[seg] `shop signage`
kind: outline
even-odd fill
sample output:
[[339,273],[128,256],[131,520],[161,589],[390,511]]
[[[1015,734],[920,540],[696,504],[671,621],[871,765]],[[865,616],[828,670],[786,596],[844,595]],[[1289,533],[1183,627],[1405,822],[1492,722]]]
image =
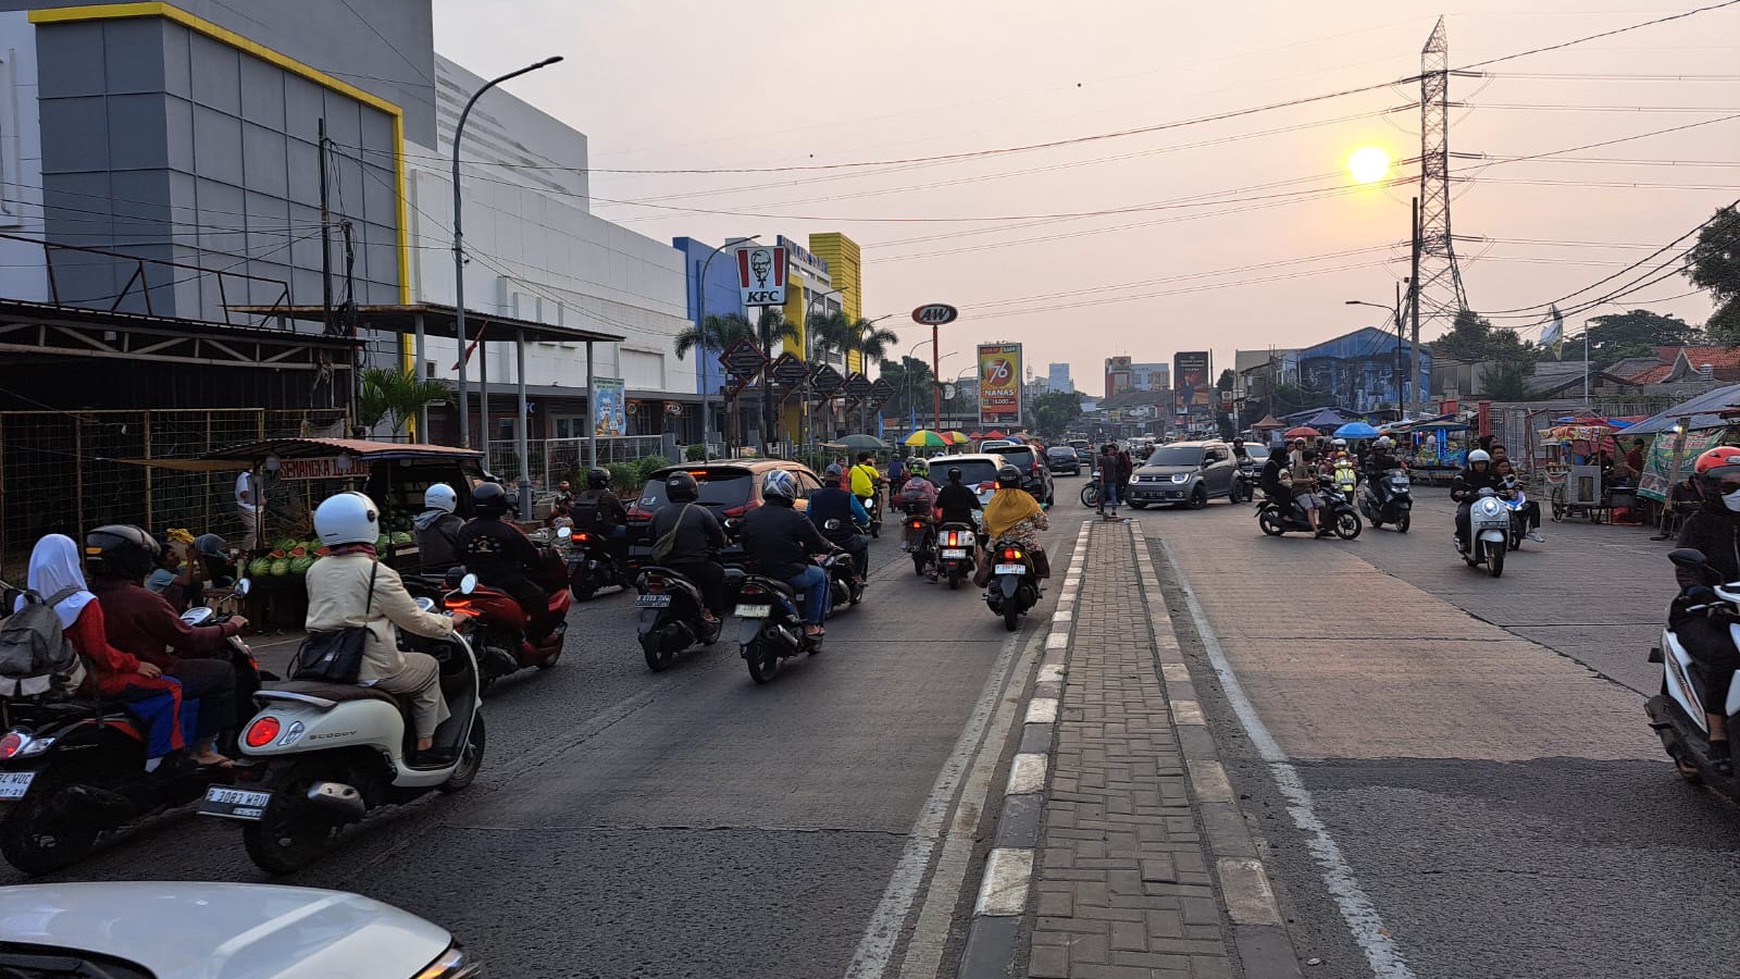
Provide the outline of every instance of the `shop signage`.
[[863,373],[855,372],[846,378],[843,389],[845,394],[852,399],[861,401],[871,392],[872,384]]
[[729,373],[742,377],[752,377],[759,373],[768,360],[766,355],[757,344],[747,338],[743,338],[722,353],[719,358],[720,363]]
[[846,380],[837,370],[830,365],[823,364],[818,367],[811,376],[811,387],[813,391],[824,398],[830,398],[840,391]]
[[337,478],[346,478],[353,474],[354,459],[346,454],[332,457],[284,459],[280,462],[276,477],[281,480],[307,480]]
[[785,248],[753,245],[739,248],[735,252],[742,304],[746,306],[783,306],[785,302],[787,274],[787,253]]
[[912,316],[915,322],[925,325],[939,326],[955,321],[958,317],[958,310],[949,304],[934,303],[918,307],[913,311]]
[[769,369],[769,376],[778,384],[788,387],[795,387],[802,384],[808,372],[804,362],[789,350],[773,361]]
[[977,349],[978,361],[980,414],[979,421],[980,426],[1019,426],[1021,418],[1022,345],[1018,344],[980,344]]

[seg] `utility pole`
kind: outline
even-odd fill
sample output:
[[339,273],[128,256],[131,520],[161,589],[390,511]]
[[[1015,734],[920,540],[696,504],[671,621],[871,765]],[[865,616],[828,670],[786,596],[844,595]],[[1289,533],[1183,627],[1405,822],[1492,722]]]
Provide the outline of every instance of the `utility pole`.
[[322,250],[321,267],[323,291],[323,327],[325,334],[335,334],[330,256],[331,252],[331,219],[329,206],[328,153],[325,118],[321,117],[317,123],[318,142],[320,215]]
[[1409,416],[1417,419],[1420,415],[1422,398],[1420,376],[1421,367],[1419,334],[1420,330],[1420,268],[1422,247],[1420,203],[1419,198],[1414,197],[1412,207],[1411,274],[1409,281],[1409,300],[1411,312],[1411,351],[1412,361],[1409,367],[1411,395]]
[[1453,245],[1449,166],[1449,109],[1455,105],[1448,100],[1449,63],[1446,24],[1441,15],[1421,52],[1420,86],[1421,136],[1418,247],[1425,267],[1414,270],[1414,297],[1430,302],[1434,315],[1459,312],[1468,306]]

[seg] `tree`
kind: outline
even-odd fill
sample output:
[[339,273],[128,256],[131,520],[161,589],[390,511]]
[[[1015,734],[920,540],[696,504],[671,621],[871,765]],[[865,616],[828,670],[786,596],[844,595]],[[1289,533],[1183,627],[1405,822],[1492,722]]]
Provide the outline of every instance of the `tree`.
[[891,403],[896,414],[903,415],[920,408],[927,409],[932,405],[932,372],[928,362],[909,356],[903,356],[899,362],[883,361],[880,366],[879,377],[887,380],[894,386],[896,393]]
[[716,356],[745,338],[754,338],[754,329],[749,320],[739,313],[708,315],[700,326],[692,326],[678,333],[673,342],[675,355],[680,359],[684,359],[690,351],[698,347],[704,347],[702,356],[712,355]]
[[452,388],[444,381],[418,378],[413,371],[369,367],[362,372],[358,400],[359,424],[372,428],[384,419],[388,421],[391,433],[395,436],[402,434],[406,423],[428,404],[451,396]]
[[1032,410],[1034,427],[1041,436],[1057,438],[1067,434],[1075,425],[1082,415],[1081,406],[1082,395],[1078,392],[1049,392],[1034,399]]
[[1597,369],[1604,369],[1628,357],[1639,356],[1654,356],[1656,347],[1669,346],[1674,347],[1695,345],[1705,339],[1701,330],[1674,316],[1664,316],[1641,308],[1625,313],[1603,315],[1588,320],[1586,328],[1589,340],[1590,358]]
[[1236,374],[1232,368],[1224,368],[1216,382],[1216,389],[1222,392],[1229,392],[1234,389],[1236,382]]
[[1694,285],[1710,292],[1717,308],[1704,327],[1711,338],[1730,346],[1740,345],[1740,213],[1732,204],[1719,210],[1708,224],[1700,231],[1697,243],[1687,255],[1685,273]]
[[1482,393],[1485,398],[1500,401],[1528,401],[1533,396],[1528,381],[1533,369],[1533,364],[1517,360],[1503,360],[1486,369],[1482,379]]

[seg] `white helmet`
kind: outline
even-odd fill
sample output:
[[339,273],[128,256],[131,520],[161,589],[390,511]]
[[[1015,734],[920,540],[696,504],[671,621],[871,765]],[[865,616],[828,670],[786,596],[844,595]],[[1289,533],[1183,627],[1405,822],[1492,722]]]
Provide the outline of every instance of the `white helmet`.
[[1379,437],[1376,441],[1376,446],[1381,449],[1390,449],[1395,447],[1395,441],[1388,435]]
[[1477,449],[1468,453],[1467,457],[1467,461],[1470,466],[1476,463],[1490,463],[1491,457],[1489,453],[1483,450]]
[[1334,438],[1331,445],[1336,448],[1345,448],[1347,445],[1347,441],[1343,438]]
[[456,511],[458,500],[456,492],[450,485],[443,483],[435,483],[427,488],[424,495],[424,504],[426,509],[436,509],[451,513]]
[[331,546],[364,543],[372,544],[379,538],[378,509],[370,497],[360,492],[350,491],[337,494],[322,502],[315,511],[314,522],[316,532],[324,545]]

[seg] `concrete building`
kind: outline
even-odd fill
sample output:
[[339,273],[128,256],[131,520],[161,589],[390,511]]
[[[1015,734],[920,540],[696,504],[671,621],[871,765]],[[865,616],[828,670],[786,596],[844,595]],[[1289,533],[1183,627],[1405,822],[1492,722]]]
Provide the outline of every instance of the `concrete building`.
[[1076,390],[1070,375],[1070,365],[1066,363],[1050,363],[1047,376],[1049,389],[1054,392],[1061,392],[1072,393]]
[[1158,391],[1171,389],[1171,365],[1164,363],[1132,363],[1129,368],[1132,388],[1143,391]]
[[1105,359],[1104,380],[1104,397],[1110,399],[1133,387],[1133,379],[1131,367],[1132,359],[1128,356],[1114,356]]

